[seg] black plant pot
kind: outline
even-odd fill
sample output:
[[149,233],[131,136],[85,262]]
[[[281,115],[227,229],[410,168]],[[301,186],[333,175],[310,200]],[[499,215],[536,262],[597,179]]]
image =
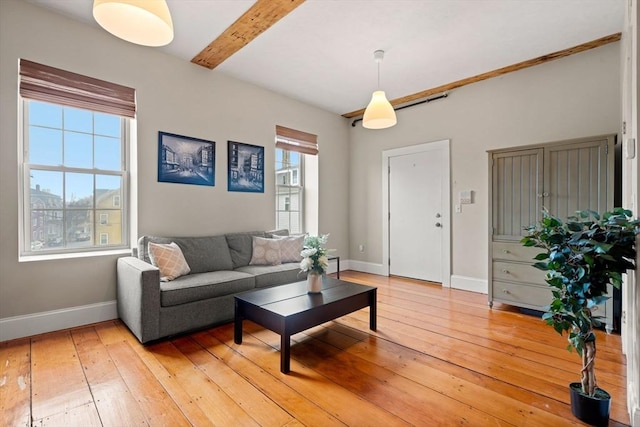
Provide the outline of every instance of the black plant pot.
[[573,415],[582,421],[591,425],[598,426],[607,426],[609,421],[611,397],[608,392],[596,387],[596,392],[594,397],[589,396],[582,393],[582,387],[581,383],[571,383],[569,387],[571,400],[571,407]]

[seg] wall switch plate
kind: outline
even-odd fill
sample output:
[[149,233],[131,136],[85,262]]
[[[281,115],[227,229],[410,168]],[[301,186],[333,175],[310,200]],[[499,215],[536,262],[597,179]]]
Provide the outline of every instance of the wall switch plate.
[[472,202],[472,191],[466,190],[468,191],[461,191],[459,196],[459,200],[460,204],[471,204]]
[[462,212],[462,208],[460,204],[456,204],[455,207],[455,211],[456,213],[460,213]]

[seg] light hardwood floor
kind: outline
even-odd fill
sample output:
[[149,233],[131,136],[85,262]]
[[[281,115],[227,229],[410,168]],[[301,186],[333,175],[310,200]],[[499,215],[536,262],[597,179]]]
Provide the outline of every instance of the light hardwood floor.
[[[341,279],[378,286],[378,332],[368,330],[368,308],[294,336],[290,375],[279,372],[279,336],[247,321],[242,345],[233,344],[233,325],[225,325],[143,347],[118,320],[0,343],[0,425],[5,426],[290,426],[452,426],[550,426],[581,425],[570,412],[567,384],[579,378],[579,356],[565,350],[566,341],[537,318],[521,314],[506,305],[488,309],[486,296],[407,279],[343,271]],[[613,394],[611,426],[627,424],[625,364],[619,335],[598,334],[598,359],[596,370],[600,386]]]

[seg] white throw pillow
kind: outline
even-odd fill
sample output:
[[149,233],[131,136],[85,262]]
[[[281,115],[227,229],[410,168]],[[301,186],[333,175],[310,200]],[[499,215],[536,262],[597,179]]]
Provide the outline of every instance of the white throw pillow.
[[253,248],[252,257],[249,264],[252,265],[277,265],[281,263],[280,241],[277,239],[270,239],[253,236],[252,241]]
[[280,240],[281,262],[284,263],[295,262],[299,262],[302,260],[302,256],[300,254],[303,249],[304,245],[305,235],[298,236],[276,237]]
[[174,241],[169,244],[159,244],[149,242],[148,247],[151,263],[160,269],[161,281],[170,281],[176,278],[190,273],[190,268],[180,248]]

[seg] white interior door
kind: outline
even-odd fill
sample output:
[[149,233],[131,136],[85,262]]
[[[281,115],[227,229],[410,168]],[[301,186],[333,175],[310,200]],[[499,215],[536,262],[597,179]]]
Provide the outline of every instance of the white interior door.
[[442,283],[443,233],[443,209],[442,202],[443,172],[442,157],[438,149],[389,157],[389,274]]

